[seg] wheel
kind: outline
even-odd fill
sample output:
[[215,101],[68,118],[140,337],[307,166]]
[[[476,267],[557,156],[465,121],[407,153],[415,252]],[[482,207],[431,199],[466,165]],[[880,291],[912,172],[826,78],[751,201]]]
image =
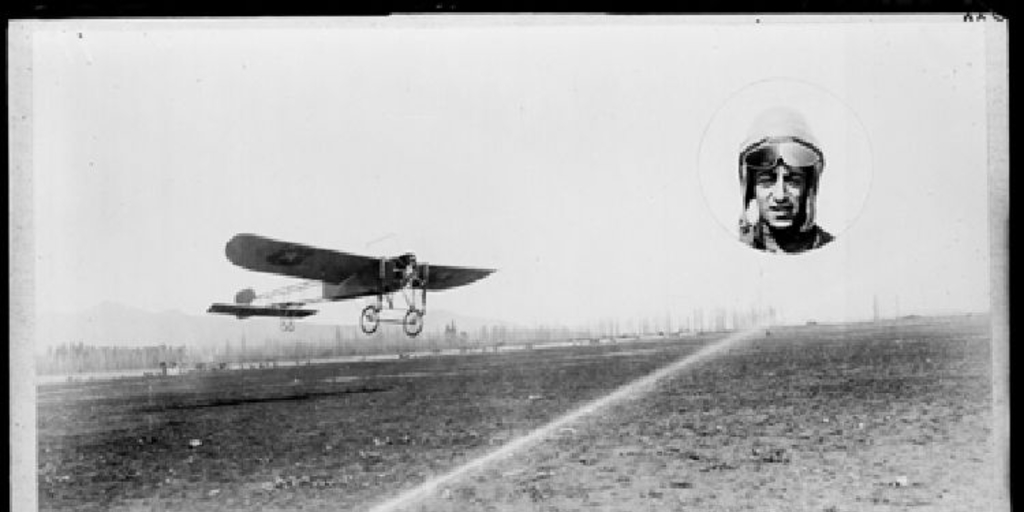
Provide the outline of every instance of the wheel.
[[407,312],[403,322],[403,327],[407,335],[411,337],[417,336],[422,330],[424,326],[423,324],[422,315],[418,310],[412,309]]
[[365,334],[373,334],[377,329],[379,325],[379,311],[375,306],[371,305],[363,309],[360,318],[360,327]]

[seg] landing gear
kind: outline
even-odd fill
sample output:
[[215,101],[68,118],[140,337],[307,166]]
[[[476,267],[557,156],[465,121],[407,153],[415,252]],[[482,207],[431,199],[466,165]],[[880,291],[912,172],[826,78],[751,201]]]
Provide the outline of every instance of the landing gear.
[[423,313],[415,309],[410,309],[405,315],[403,323],[403,328],[406,334],[411,337],[415,337],[422,331],[424,326],[423,319]]
[[295,331],[295,324],[294,319],[288,318],[282,318],[280,322],[280,328],[282,332],[291,332]]
[[381,308],[376,305],[370,305],[363,309],[360,318],[360,327],[365,334],[373,334],[378,328],[380,321],[380,314]]
[[[417,266],[414,255],[408,254],[392,260],[380,258],[379,286],[376,296],[376,302],[366,306],[360,315],[360,327],[365,334],[372,334],[376,332],[380,323],[402,324],[403,330],[409,337],[415,337],[421,333],[424,327],[423,317],[426,313],[426,295],[429,276],[429,266],[425,264]],[[405,308],[396,308],[394,298],[395,294],[400,294],[407,304]],[[404,312],[404,316],[395,317],[383,314],[385,309],[389,311]]]
[[[421,333],[424,327],[423,317],[425,313],[424,309],[411,306],[406,311],[404,317],[400,320],[393,318],[382,318],[384,299],[380,299],[376,304],[370,304],[363,309],[360,318],[360,326],[362,331],[368,335],[375,333],[381,323],[401,323],[404,331],[409,337],[414,337]],[[394,309],[392,306],[387,309]]]

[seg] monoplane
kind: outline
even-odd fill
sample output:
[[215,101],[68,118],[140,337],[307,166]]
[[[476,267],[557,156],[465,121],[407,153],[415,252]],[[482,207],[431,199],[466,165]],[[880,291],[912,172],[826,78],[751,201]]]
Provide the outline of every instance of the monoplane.
[[[360,316],[360,327],[365,334],[373,334],[381,322],[402,324],[404,332],[413,338],[423,330],[423,317],[426,313],[427,291],[444,290],[469,284],[490,275],[495,270],[427,264],[418,261],[413,253],[407,253],[392,257],[364,256],[276,240],[252,234],[238,234],[227,243],[225,251],[228,260],[236,265],[249,270],[301,278],[307,281],[260,295],[250,288],[237,292],[234,303],[213,303],[207,312],[236,316],[240,319],[251,317],[279,317],[284,331],[294,330],[294,319],[311,316],[319,311],[306,307],[314,303],[341,301],[365,297],[376,297],[376,301],[365,307]],[[273,298],[317,285],[322,286],[322,293],[315,299],[274,302]],[[395,294],[400,294],[405,300],[405,308],[395,308]],[[401,318],[392,318],[384,312],[398,311]]]

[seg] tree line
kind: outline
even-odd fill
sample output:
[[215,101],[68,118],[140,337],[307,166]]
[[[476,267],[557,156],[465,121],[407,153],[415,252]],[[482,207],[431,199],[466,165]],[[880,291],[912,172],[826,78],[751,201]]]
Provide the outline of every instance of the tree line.
[[39,374],[62,374],[130,370],[157,370],[163,367],[190,369],[200,367],[209,368],[224,364],[240,365],[273,362],[294,361],[415,352],[486,349],[506,345],[528,345],[553,342],[597,342],[603,339],[651,336],[669,336],[734,330],[776,319],[776,311],[770,308],[764,309],[731,310],[717,308],[708,310],[696,309],[684,315],[626,319],[606,319],[581,327],[548,326],[514,327],[503,325],[487,325],[468,330],[461,329],[453,321],[434,332],[426,332],[416,338],[409,338],[399,329],[380,329],[373,335],[350,338],[340,328],[336,328],[332,339],[309,339],[281,338],[247,342],[246,338],[194,346],[173,346],[165,345],[136,347],[92,346],[81,342],[60,344],[37,356],[36,369]]
[[42,374],[54,374],[111,371],[158,368],[163,363],[182,361],[188,359],[188,349],[184,346],[170,346],[164,345],[156,346],[134,347],[94,346],[79,343],[66,343],[50,348],[36,359],[36,372]]

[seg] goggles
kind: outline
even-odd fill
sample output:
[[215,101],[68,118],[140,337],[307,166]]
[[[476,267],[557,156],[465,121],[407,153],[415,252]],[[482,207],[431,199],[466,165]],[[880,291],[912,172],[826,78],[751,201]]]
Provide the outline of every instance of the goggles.
[[760,170],[771,169],[782,163],[789,167],[797,168],[822,167],[824,160],[823,155],[816,147],[798,138],[792,137],[768,137],[751,145],[740,154],[741,162],[749,168]]

